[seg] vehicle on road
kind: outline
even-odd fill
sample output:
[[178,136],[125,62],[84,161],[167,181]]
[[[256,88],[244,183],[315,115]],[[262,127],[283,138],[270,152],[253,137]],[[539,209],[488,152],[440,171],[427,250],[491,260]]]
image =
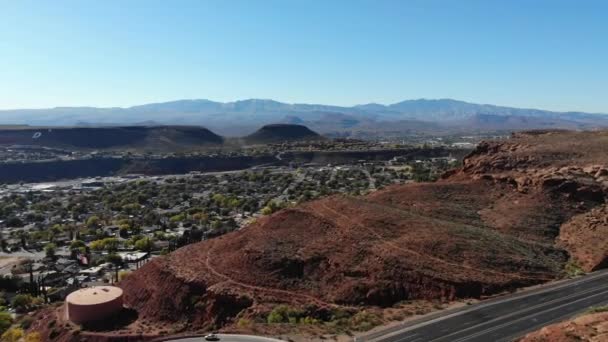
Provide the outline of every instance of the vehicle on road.
[[207,341],[219,341],[220,339],[216,334],[212,333],[212,334],[205,335],[204,338]]

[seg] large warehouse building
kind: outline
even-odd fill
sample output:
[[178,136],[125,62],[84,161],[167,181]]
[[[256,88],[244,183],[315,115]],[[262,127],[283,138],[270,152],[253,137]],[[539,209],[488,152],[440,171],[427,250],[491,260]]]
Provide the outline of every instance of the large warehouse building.
[[123,290],[114,286],[95,286],[97,287],[84,288],[73,292],[66,297],[66,308],[68,319],[78,324],[101,320],[122,310],[123,306]]

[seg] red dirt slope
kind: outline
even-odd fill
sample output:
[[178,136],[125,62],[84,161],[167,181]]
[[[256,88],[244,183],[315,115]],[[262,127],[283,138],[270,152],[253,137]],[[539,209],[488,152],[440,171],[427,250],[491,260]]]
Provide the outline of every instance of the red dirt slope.
[[[511,140],[485,143],[464,159],[464,166],[435,183],[424,183],[393,186],[364,197],[335,196],[303,204],[263,218],[241,230],[215,239],[184,247],[169,255],[152,261],[125,279],[120,286],[125,290],[125,302],[139,313],[138,328],[145,332],[160,326],[171,327],[172,331],[197,331],[230,325],[239,316],[253,316],[265,312],[278,303],[287,303],[321,319],[329,315],[329,310],[336,307],[354,311],[367,306],[389,306],[406,299],[434,299],[477,298],[522,286],[544,282],[561,277],[570,252],[576,262],[588,269],[600,267],[603,263],[608,237],[603,228],[588,228],[587,221],[604,219],[607,215],[600,208],[604,203],[608,185],[604,170],[608,164],[608,132],[535,132],[514,136]],[[597,241],[599,248],[592,250],[584,249],[588,241]]]
[[[581,215],[604,215],[597,210],[589,211],[604,202],[605,186],[602,179],[607,159],[602,147],[608,140],[607,132],[537,132],[517,135],[508,141],[485,143],[465,159],[464,167],[436,183],[396,186],[359,198],[338,196],[311,202],[266,217],[240,231],[209,241],[185,247],[160,260],[150,263],[123,283],[127,302],[150,320],[187,320],[194,326],[225,325],[242,309],[250,313],[264,310],[268,303],[286,302],[296,306],[312,306],[319,312],[334,306],[355,307],[371,305],[387,306],[404,299],[448,299],[484,296],[521,286],[547,281],[561,276],[568,254],[560,247],[589,262],[580,262],[586,268],[598,267],[606,250],[601,248],[590,257],[577,252],[586,241],[598,238],[592,233],[585,237],[575,233],[576,239],[559,233],[563,223],[578,228]],[[234,312],[219,311],[218,301],[235,308]],[[186,309],[196,295],[194,309]]]

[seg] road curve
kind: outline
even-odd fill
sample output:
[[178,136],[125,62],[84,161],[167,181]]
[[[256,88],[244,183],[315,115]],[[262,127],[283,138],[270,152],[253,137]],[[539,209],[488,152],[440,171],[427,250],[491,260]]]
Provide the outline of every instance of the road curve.
[[467,307],[429,315],[414,321],[359,337],[355,341],[384,342],[481,342],[494,341],[499,342],[512,341],[530,332],[552,323],[567,319],[591,307],[608,304],[608,270],[591,273],[583,277],[542,286],[538,288],[489,300]]
[[[220,338],[218,342],[284,342],[286,341],[271,338],[258,336],[248,335],[224,334],[216,334]],[[204,336],[199,336],[197,337],[189,337],[178,339],[174,339],[166,340],[166,342],[207,342],[204,338]]]

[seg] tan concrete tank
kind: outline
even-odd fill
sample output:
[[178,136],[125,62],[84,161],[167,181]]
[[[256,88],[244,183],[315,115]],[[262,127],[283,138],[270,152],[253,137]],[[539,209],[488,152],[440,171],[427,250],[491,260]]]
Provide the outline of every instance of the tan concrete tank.
[[75,323],[79,324],[94,321],[101,320],[120,311],[123,307],[123,290],[114,286],[94,286],[96,287],[85,288],[75,291],[69,294],[66,299],[66,308],[68,319]]

